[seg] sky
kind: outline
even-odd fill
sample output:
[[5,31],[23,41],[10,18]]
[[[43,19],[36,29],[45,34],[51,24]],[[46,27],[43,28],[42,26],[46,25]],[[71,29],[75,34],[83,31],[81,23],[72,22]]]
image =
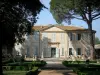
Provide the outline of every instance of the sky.
[[[44,9],[38,14],[39,20],[38,18],[36,25],[35,23],[35,27],[37,25],[46,25],[53,24],[57,24],[57,23],[50,12],[50,8],[49,10],[50,6],[50,3],[49,5],[50,0],[40,0],[42,4],[43,4],[49,9]],[[96,19],[98,20],[93,21],[92,25],[93,23],[93,30],[96,30],[96,35],[100,40],[100,19]],[[88,28],[87,24],[83,21],[75,19],[74,18],[71,22],[71,25],[76,26],[83,26],[84,28]],[[63,22],[62,25],[63,23],[66,27],[68,24]]]

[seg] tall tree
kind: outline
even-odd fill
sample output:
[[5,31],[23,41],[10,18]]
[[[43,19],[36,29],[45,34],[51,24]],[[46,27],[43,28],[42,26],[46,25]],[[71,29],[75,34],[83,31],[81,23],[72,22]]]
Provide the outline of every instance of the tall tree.
[[95,40],[95,44],[100,44],[100,41],[98,37],[96,37]]
[[[44,7],[39,0],[11,0],[13,1],[9,0],[0,0],[0,23],[1,27],[0,28],[1,32],[0,35],[1,33],[0,37],[2,41],[2,48],[4,50],[3,48],[6,47],[9,53],[12,53],[12,48],[14,47],[14,43],[16,42],[21,43],[25,40],[23,38],[24,34],[29,33],[31,33],[31,28],[37,20],[37,13],[38,15],[41,10],[43,6]],[[28,18],[28,16],[32,16],[31,22]]]
[[99,19],[100,17],[100,1],[98,0],[51,0],[50,5],[51,5],[50,8],[51,13],[52,13],[54,18],[55,18],[58,23],[62,23],[63,21],[69,23],[71,23],[71,19],[75,19],[74,18],[76,19],[85,21],[87,23],[89,31],[90,31],[90,37],[91,35],[90,39],[90,43],[92,47],[92,49],[94,52],[95,54],[94,47],[94,42],[93,38],[92,25],[93,20]]

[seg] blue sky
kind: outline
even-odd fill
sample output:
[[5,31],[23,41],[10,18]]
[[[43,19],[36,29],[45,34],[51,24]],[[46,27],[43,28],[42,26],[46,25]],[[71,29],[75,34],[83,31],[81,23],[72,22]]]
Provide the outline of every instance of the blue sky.
[[[44,25],[53,24],[57,24],[55,20],[50,12],[50,10],[48,9],[43,9],[38,16],[40,18],[36,21],[38,22],[34,25]],[[93,21],[93,30],[94,30],[98,31],[96,32],[96,36],[100,39],[100,19],[96,19],[98,20]],[[74,19],[71,21],[71,25],[78,26],[84,26],[82,27],[87,28],[88,27],[86,23],[83,21],[75,19]],[[51,1],[49,0],[40,0],[46,7],[50,8],[49,2]],[[68,25],[67,23],[63,23],[65,26]]]

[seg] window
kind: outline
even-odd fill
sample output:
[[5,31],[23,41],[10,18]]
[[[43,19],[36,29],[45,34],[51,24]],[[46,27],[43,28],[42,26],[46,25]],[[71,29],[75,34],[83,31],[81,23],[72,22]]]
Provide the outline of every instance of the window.
[[72,48],[69,48],[69,55],[73,55],[72,52]]
[[26,56],[29,56],[29,48],[27,46]]
[[37,55],[38,47],[35,47],[34,50],[34,55]]
[[42,38],[46,38],[47,37],[47,33],[42,33]]
[[77,34],[76,36],[76,40],[80,40],[81,38],[81,34]]
[[35,31],[33,35],[33,36],[35,40],[39,40],[39,32],[37,32]]
[[76,51],[76,55],[81,55],[81,48],[77,48]]
[[88,46],[86,50],[87,56],[90,56],[91,53],[89,52],[91,52],[89,47]]
[[61,41],[63,44],[64,40],[64,33],[61,33]]
[[55,42],[56,40],[56,33],[53,33],[52,36],[52,42]]
[[62,57],[64,54],[64,48],[62,48]]
[[69,33],[70,40],[74,40],[75,38],[75,37],[74,33]]
[[75,40],[75,36],[76,35],[72,34],[72,40]]
[[70,40],[72,40],[72,33],[69,33]]

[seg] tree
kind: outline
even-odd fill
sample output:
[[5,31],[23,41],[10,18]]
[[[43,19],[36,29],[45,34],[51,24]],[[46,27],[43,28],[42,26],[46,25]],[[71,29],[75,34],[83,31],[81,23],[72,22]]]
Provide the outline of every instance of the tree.
[[95,40],[95,44],[100,44],[100,41],[98,37],[96,37]]
[[98,0],[51,0],[50,4],[51,6],[50,5],[50,10],[53,15],[53,16],[56,20],[58,23],[62,23],[63,21],[69,23],[71,23],[71,19],[76,19],[85,21],[87,23],[91,38],[90,39],[90,43],[92,47],[92,49],[94,52],[95,54],[94,48],[93,35],[92,28],[92,24],[93,20],[95,20],[99,18],[100,18],[100,1]]
[[[5,46],[7,49],[8,53],[12,54],[10,53],[12,53],[12,48],[14,47],[14,43],[16,42],[21,43],[25,40],[23,38],[24,34],[28,33],[29,35],[31,32],[31,28],[34,24],[35,23],[36,23],[37,18],[37,14],[39,14],[39,13],[42,9],[42,7],[44,7],[39,0],[11,0],[13,1],[7,0],[0,0],[0,22],[1,26],[0,28],[1,32],[0,35],[1,33],[0,37],[2,41],[2,50]],[[32,16],[32,20],[30,21],[29,22],[28,16]]]

